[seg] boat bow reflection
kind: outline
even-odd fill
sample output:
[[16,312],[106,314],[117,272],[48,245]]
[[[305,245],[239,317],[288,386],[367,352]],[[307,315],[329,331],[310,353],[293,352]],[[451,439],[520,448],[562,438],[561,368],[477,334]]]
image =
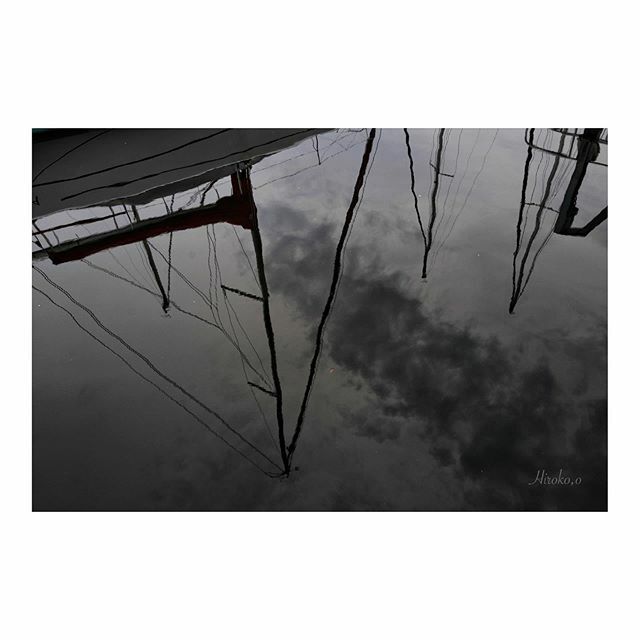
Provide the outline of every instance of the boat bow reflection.
[[[137,375],[160,391],[206,428],[210,432],[266,475],[273,477],[288,476],[292,469],[294,454],[301,434],[321,351],[324,332],[338,290],[344,252],[369,167],[376,130],[372,129],[368,132],[361,164],[336,250],[333,273],[326,303],[319,322],[310,368],[294,430],[290,436],[286,433],[283,409],[283,395],[278,366],[277,353],[263,253],[258,210],[254,199],[251,175],[252,162],[241,162],[226,170],[231,182],[232,195],[220,197],[212,204],[205,204],[206,194],[214,187],[215,179],[203,187],[199,207],[174,210],[174,193],[170,205],[162,198],[167,215],[142,219],[135,202],[121,202],[122,211],[114,211],[113,203],[107,203],[111,214],[53,226],[42,230],[34,217],[35,240],[40,249],[33,254],[34,260],[49,258],[55,265],[81,260],[92,268],[145,291],[160,299],[163,312],[173,308],[221,331],[238,352],[247,384],[261,413],[266,427],[279,452],[280,460],[276,462],[231,425],[217,412],[158,368],[150,359],[105,325],[92,310],[81,303],[34,263],[33,268],[49,286],[59,291],[73,304],[87,313],[96,324],[181,394],[215,417],[229,431],[260,458],[258,462],[192,412],[180,399],[161,388],[79,322],[74,314],[54,300],[37,285],[32,287],[68,315],[79,328],[120,359]],[[255,259],[255,271],[236,231],[234,230],[260,291],[258,295],[223,284],[219,262],[216,253],[215,225],[220,223],[250,231]],[[209,250],[210,287],[208,296],[171,263],[173,232],[205,226]],[[128,279],[88,260],[90,256],[119,247],[134,246],[140,244],[159,292],[140,285],[132,276]],[[227,294],[242,296],[260,304],[270,357],[270,371],[269,375],[230,301]],[[185,310],[170,298],[172,271],[205,302],[212,315],[212,321]],[[46,235],[80,226],[112,220],[114,229],[52,244]],[[254,391],[274,399],[277,430],[277,445]],[[169,233],[169,249],[167,257],[152,243],[152,239]],[[241,330],[259,363],[254,363],[241,346],[236,326]],[[167,284],[165,288],[156,260],[156,255],[167,264]],[[220,312],[224,304],[230,329],[226,328]],[[210,260],[213,253],[215,266],[215,284]],[[316,137],[314,147],[320,165],[321,161]],[[222,301],[217,298],[218,284],[222,293]],[[277,471],[263,468],[264,461]],[[250,381],[249,371],[256,378]],[[40,239],[48,244],[45,249]]]

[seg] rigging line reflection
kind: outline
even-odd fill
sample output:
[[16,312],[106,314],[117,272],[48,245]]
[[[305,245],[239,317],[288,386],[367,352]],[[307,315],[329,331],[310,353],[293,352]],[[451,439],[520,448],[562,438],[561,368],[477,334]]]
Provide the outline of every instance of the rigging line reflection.
[[236,288],[230,287],[226,285],[221,285],[221,289],[226,291],[235,293],[240,296],[259,301],[263,300],[261,297],[251,293],[245,292]]
[[171,266],[172,256],[173,236],[173,232],[170,232],[169,238],[168,255],[167,281],[167,302],[168,302],[166,311],[170,303],[171,279]]
[[[548,163],[549,159],[549,156],[545,154],[540,154],[540,158],[537,164],[536,169],[534,176],[533,188],[531,193],[535,194],[537,190],[539,172],[544,160]],[[524,215],[523,230],[523,234],[526,228],[528,219],[528,213],[531,206],[536,206],[532,201],[531,205],[527,205]],[[545,132],[545,138],[543,142],[543,146],[547,144],[547,140],[550,133],[547,129]],[[539,132],[537,138],[538,142],[542,136],[542,132]],[[546,172],[546,167],[542,174],[544,175]],[[544,183],[544,180],[541,182]]]
[[[229,320],[232,327],[237,344],[239,344],[239,340],[235,331],[233,321],[229,313],[231,311],[242,333],[249,344],[256,357],[257,358],[261,368],[266,376],[268,376],[261,358],[254,344],[243,325],[232,303],[229,299],[226,292],[226,286],[220,285],[223,292],[223,299]],[[262,302],[262,298],[257,298],[257,301]]]
[[[236,344],[240,344],[231,316],[229,312],[231,310],[235,317],[238,325],[245,338],[257,359],[260,367],[264,374],[263,380],[266,382],[268,375],[264,364],[260,355],[254,345],[246,330],[240,320],[231,301],[227,297],[225,285],[222,284],[222,273],[217,251],[217,243],[214,243],[214,247],[213,255],[215,264],[217,284],[219,282],[222,293],[222,297],[234,336]],[[257,301],[262,301],[260,297],[256,297]],[[218,292],[216,286],[216,297]],[[215,239],[215,230],[213,230],[214,236]]]
[[140,284],[133,274],[122,264],[112,250],[108,250],[108,252],[113,261],[134,281],[139,284]]
[[[450,210],[452,215],[456,207],[461,187],[465,180],[469,167],[471,158],[474,152],[481,134],[481,130],[477,128],[477,133],[470,151],[467,157],[464,169],[461,177],[457,184]],[[446,223],[444,227],[446,235],[436,248],[433,262],[434,262],[456,224],[458,218],[462,212],[462,206],[457,214],[453,215],[451,223],[448,228],[448,233]],[[445,201],[448,199],[449,192],[453,179],[451,180]],[[443,209],[441,220],[443,223],[445,210]],[[458,154],[459,150],[460,140],[461,136],[459,136],[458,143]],[[456,167],[457,169],[458,159],[456,155]],[[430,162],[430,165],[433,166],[433,157]],[[451,177],[455,177],[455,170]],[[434,137],[434,150],[435,148],[435,135]],[[437,230],[441,227],[439,223]],[[461,130],[461,135],[465,132]]]
[[496,129],[495,133],[483,157],[480,167],[473,180],[460,209],[453,219],[449,228],[445,236],[441,242],[439,249],[445,244],[451,235],[459,218],[464,210],[474,189],[477,182],[485,167],[489,155],[493,147],[500,129]]
[[[265,377],[265,383],[268,376],[262,359],[249,335],[241,321],[232,303],[227,296],[227,291],[232,291],[243,296],[262,302],[262,298],[224,285],[220,263],[217,251],[217,241],[213,240],[213,256],[215,265],[216,277],[216,299],[218,294],[217,285],[219,282],[222,293],[222,299],[227,312],[228,319],[237,345],[241,344],[240,343],[231,314],[233,312],[236,322],[258,361],[259,365],[263,372]],[[248,261],[248,257],[236,232],[236,236],[243,251]],[[245,370],[245,377],[248,383],[248,378]],[[212,228],[214,236],[215,240],[215,229]],[[208,242],[212,239],[208,236]]]
[[[460,147],[461,130],[458,139],[454,170],[451,174],[441,172],[441,175],[445,175],[451,178],[448,185],[444,201],[441,207],[441,213],[434,230],[434,237],[439,237],[440,229],[446,229],[447,224],[450,220],[452,211],[447,212],[447,205],[451,189],[456,175],[458,163]],[[428,270],[427,274],[428,278],[433,269],[444,243],[440,242],[436,248],[431,261],[431,266]],[[443,152],[444,162],[446,162],[446,150],[450,133],[449,131]]]
[[[89,261],[88,259],[82,259],[81,261],[94,269],[102,272],[110,276],[120,280],[144,291],[157,298],[161,298],[161,296],[156,292],[144,286],[137,282],[128,279],[123,276]],[[209,325],[219,330],[219,326],[211,321],[198,315],[184,309],[174,301],[170,301],[171,306],[181,313],[182,313]]]
[[286,445],[284,427],[282,389],[278,371],[275,337],[271,317],[269,291],[266,276],[258,217],[258,213],[254,198],[250,177],[250,169],[246,167],[232,175],[233,183],[245,197],[250,209],[250,225],[256,260],[256,265],[261,293],[263,318],[270,356],[272,384],[274,389],[276,404],[276,418],[279,448],[283,467],[283,475],[288,475],[290,470],[289,463],[286,453]]
[[415,181],[414,166],[410,143],[410,137],[408,129],[404,128],[405,140],[409,161],[411,189],[414,201],[414,206],[416,213],[420,230],[423,238],[424,248],[424,253],[421,277],[426,280],[426,266],[428,251],[427,237],[423,226],[418,204],[418,200],[415,189]]
[[[460,217],[465,209],[468,202],[477,182],[485,167],[487,159],[492,149],[500,129],[497,129],[484,155],[479,169],[476,173],[463,202],[457,213],[453,216],[450,224],[444,236],[437,247],[435,253],[433,263],[450,237]],[[457,192],[452,207],[453,209],[457,200]],[[471,154],[479,138],[479,134],[475,141]]]
[[[314,164],[308,166],[287,175],[278,177],[263,183],[254,187],[255,191],[275,182],[298,175],[301,173],[317,167],[318,165],[314,163]],[[341,150],[333,154],[328,156],[323,159],[324,162],[350,150],[352,148],[363,144],[363,140],[361,140],[346,147],[341,146]]]
[[[513,303],[516,289],[516,266],[517,256],[520,250],[522,238],[522,228],[523,216],[526,203],[526,195],[531,161],[533,154],[532,146],[529,143],[524,167],[524,171],[521,194],[521,199],[516,230],[516,246],[513,255],[512,284],[512,294],[511,303]],[[529,137],[529,142],[532,143],[535,133],[535,128],[528,129]]]
[[[142,280],[149,282],[153,287],[154,277],[145,259],[141,248],[138,243],[131,246],[131,252],[137,252],[140,259],[140,263],[142,271],[139,270],[130,253],[129,247],[125,247],[124,250],[133,268],[139,275]],[[130,222],[130,228],[134,228],[134,222],[135,218],[132,218],[126,205],[127,204],[123,204],[123,210]],[[112,253],[111,248],[108,252]],[[156,279],[156,286],[158,283]],[[161,297],[164,298],[161,293]]]
[[[280,161],[263,166],[261,166],[252,171],[252,175],[258,174],[258,173],[269,170],[305,156],[316,153],[315,147],[310,151],[305,151]],[[319,149],[319,151],[325,151],[335,143],[335,141]],[[353,137],[353,133],[342,134],[340,138],[341,140],[348,137]]]
[[[142,242],[149,264],[152,270],[153,275],[162,297],[162,308],[165,313],[168,311],[169,305],[169,300],[160,277],[159,273],[149,246],[147,239],[143,239]],[[140,218],[137,211],[136,206],[132,204],[131,207],[136,222],[140,223]],[[171,264],[169,260],[168,262],[170,271]],[[171,256],[171,252],[169,252],[169,256]]]
[[[138,258],[140,262],[142,270],[138,268],[137,263],[132,254],[134,252],[134,247],[125,247],[123,250],[133,270],[137,275],[139,277],[133,279],[139,282],[147,284],[151,287],[153,287],[153,283],[149,283],[147,275],[143,266],[144,262],[144,259],[138,247],[135,248],[137,250]],[[124,266],[115,258],[115,254],[110,249],[109,253],[118,264],[124,268]],[[127,271],[128,274],[133,277],[131,272]]]
[[[545,238],[537,252],[535,253],[525,279],[525,272],[528,258],[534,243],[540,231],[542,219],[552,186],[560,161],[560,155],[555,155],[552,167],[548,177],[544,193],[538,207],[534,227],[521,260],[516,285],[513,291],[509,307],[509,313],[513,315],[517,303],[523,294],[529,281],[539,255],[541,251],[546,245],[551,234]],[[564,146],[566,134],[563,133],[560,138],[558,151],[561,152]]]
[[255,388],[263,392],[268,395],[273,396],[271,397],[276,397],[276,393],[259,385],[253,382],[249,381],[248,383],[250,386]]
[[[168,310],[170,301],[171,281],[171,262],[172,258],[173,232],[172,230],[169,235],[168,256],[167,281],[167,301],[166,308],[163,304],[163,309],[166,313]],[[175,194],[172,194],[170,207],[166,202],[164,195],[162,198],[166,211],[168,215],[174,213],[174,198]]]
[[[205,305],[213,310],[219,311],[216,305],[211,303],[205,294],[173,264],[169,266],[183,282],[199,297],[204,301]],[[149,247],[155,252],[169,265],[169,261],[159,249],[150,241],[148,241]],[[216,319],[214,314],[214,320]]]
[[[208,258],[210,279],[209,284],[209,293],[211,300],[212,298],[211,287],[213,283],[213,290],[215,294],[215,303],[220,324],[222,324],[219,308],[220,306],[219,288],[222,284],[222,277],[220,263],[218,257],[217,242],[217,238],[215,229],[215,225],[210,225],[210,234],[209,232],[209,228],[207,228],[207,241],[209,248]],[[215,280],[212,284],[211,277],[211,259],[213,258]],[[265,372],[265,381],[268,376]]]
[[[537,192],[538,178],[544,161],[544,167],[542,170],[542,175],[541,184],[543,184],[547,173],[548,166],[551,158],[545,154],[541,154],[535,172],[532,194],[533,195]],[[526,205],[524,213],[524,219],[522,229],[522,237],[524,237],[529,220],[529,212],[531,208],[538,205],[532,201]],[[546,145],[551,132],[548,129],[545,133],[543,144]],[[538,140],[543,136],[540,132],[538,135]]]
[[[218,202],[183,211],[183,206],[180,210],[186,215],[172,215],[173,205],[169,208],[164,197],[160,198],[150,205],[144,205],[137,207],[138,212],[146,206],[157,206],[163,202],[167,215],[150,217],[129,226],[118,225],[115,229],[91,234],[87,229],[87,237],[68,240],[51,248],[51,251],[43,250],[35,252],[34,259],[38,259],[43,255],[47,255],[55,263],[65,262],[82,257],[86,257],[105,249],[120,245],[129,244],[163,234],[170,231],[192,228],[208,221],[215,223],[222,221],[230,221],[232,225],[240,225],[248,229],[248,215],[245,203],[234,193],[221,199],[214,184],[213,188],[218,196]],[[111,216],[129,214],[125,204],[119,203],[123,208],[122,212],[115,214],[110,204]],[[69,226],[78,225],[85,229],[83,221],[74,221]],[[152,282],[154,277],[150,269],[149,276]],[[148,269],[146,261],[143,260],[144,267]],[[94,218],[87,222],[98,221]],[[137,247],[136,251],[141,251],[141,247]]]
[[317,331],[315,348],[310,367],[309,374],[294,433],[288,448],[287,464],[284,469],[289,470],[302,428],[309,398],[315,375],[323,340],[323,335],[337,292],[337,286],[339,282],[342,266],[343,249],[345,245],[354,216],[367,170],[376,133],[376,129],[371,129],[366,144],[359,172],[356,181],[351,201],[346,214],[340,238],[337,246],[332,279],[328,296]]
[[312,146],[314,147],[319,165],[321,164],[321,160],[318,147],[318,139],[317,134],[312,140]]
[[[280,161],[270,164],[252,169],[252,177],[257,174],[274,168],[312,154],[315,154],[315,148],[310,151],[305,151]],[[355,137],[360,130],[343,134],[337,139],[323,147],[319,148],[319,152],[325,152],[332,146],[342,140]],[[218,186],[225,185],[231,181],[231,177],[226,177],[221,179],[217,182]],[[342,152],[342,151],[335,154],[321,158],[321,161],[324,161],[335,156]],[[361,143],[359,142],[351,145],[346,148],[340,145],[343,151],[349,150],[353,146]],[[313,168],[318,165],[314,164],[301,170],[302,171]],[[278,180],[287,177],[291,177],[294,173],[277,179]]]
[[[86,259],[83,259],[82,262],[95,269],[138,288],[159,299],[159,294],[135,282],[129,280],[111,271],[93,263]],[[171,306],[183,314],[190,316],[219,330],[219,326],[208,320],[196,314],[184,310],[173,301],[171,301]],[[256,396],[252,394],[260,414],[274,445],[275,441],[271,428],[268,423],[262,407]],[[252,386],[261,390],[270,395],[275,396],[273,392],[257,384],[252,382],[247,379],[247,383]],[[245,378],[247,378],[246,371],[245,372]]]
[[44,231],[41,231],[35,218],[33,219],[32,220],[32,224],[35,229],[36,229],[37,233],[36,235],[44,239],[48,246],[51,247],[52,245],[49,239]]
[[[112,205],[107,205],[111,213],[108,215],[92,217],[93,218],[84,218],[80,221],[72,218],[72,222],[57,225],[44,230],[46,233],[71,227],[77,227],[82,222],[84,227],[88,232],[88,228],[84,225],[100,222],[111,219],[113,219],[117,228],[120,228],[117,223],[117,218],[125,215],[125,212],[115,212]],[[67,210],[66,214],[70,217]]]
[[215,180],[211,180],[208,185],[202,192],[200,201],[200,205],[201,207],[205,205],[205,203],[206,197],[211,188],[213,188],[215,183]]
[[455,210],[458,199],[459,193],[467,175],[471,159],[473,155],[480,137],[481,131],[480,129],[477,129],[476,137],[475,138],[470,151],[467,156],[464,169],[460,180],[457,185],[456,192],[455,190],[452,206],[452,211]]
[[115,227],[120,230],[120,226],[118,225],[117,218],[118,216],[111,205],[108,205],[108,207],[110,211],[111,212]]
[[215,315],[214,311],[219,312],[218,308],[216,304],[212,304],[203,291],[198,287],[188,278],[173,264],[169,265],[169,259],[150,241],[148,241],[149,247],[161,257],[176,274],[194,293],[204,301],[205,305],[211,309],[214,320],[220,319]]
[[[241,347],[235,342],[233,338],[224,327],[220,318],[219,309],[217,305],[209,301],[206,295],[173,264],[171,268],[186,285],[204,301],[205,305],[210,309],[216,327],[229,341],[238,352],[248,367],[261,379],[267,384],[269,384],[268,380],[256,368],[242,351]],[[148,241],[151,248],[168,264],[168,260],[160,250],[156,248],[154,244]]]
[[[523,270],[526,264],[527,255],[532,247],[535,239],[539,232],[544,212],[547,208],[547,203],[549,200],[560,160],[560,156],[556,156],[549,174],[543,196],[538,206],[538,210],[536,217],[535,225],[524,255],[522,264]],[[533,261],[527,277],[525,281],[525,287],[529,280],[532,269],[540,249],[538,249]],[[563,133],[559,145],[559,150],[562,150],[565,140]],[[552,229],[548,236],[543,243],[543,247],[548,240],[553,230]],[[524,286],[520,294],[524,291]]]
[[437,138],[438,142],[437,147],[435,164],[433,165],[434,173],[434,181],[431,189],[430,206],[430,218],[428,228],[428,239],[427,246],[425,250],[425,254],[423,268],[423,278],[426,279],[427,275],[427,265],[428,255],[431,249],[433,241],[433,230],[437,214],[436,204],[438,195],[438,190],[440,182],[441,168],[443,145],[443,138],[445,129],[441,128]]
[[[456,152],[453,171],[450,175],[452,179],[449,181],[443,205],[442,206],[442,214],[434,232],[436,236],[446,217],[447,205],[452,186],[455,180],[455,176],[457,171],[460,151],[460,144],[462,135],[464,130],[460,129],[458,136]],[[438,250],[437,249],[434,257],[434,261],[438,254]]]
[[256,283],[259,287],[259,282],[257,276],[242,242],[238,234],[236,229],[232,225],[232,229],[234,233],[248,264],[249,268]]
[[[254,352],[257,356],[261,365],[264,369],[259,355],[243,326],[236,312],[228,298],[226,291],[223,288],[223,301],[227,311],[227,315],[236,343],[239,344],[239,340],[231,314],[232,310],[237,322]],[[278,451],[278,446],[276,442],[271,428],[263,411],[262,407],[255,394],[252,387],[256,386],[262,390],[266,390],[252,383],[249,379],[244,362],[241,358],[241,365],[245,381],[249,387],[250,392],[261,415],[265,427],[277,451]],[[271,392],[271,395],[276,396],[275,392]]]
[[104,325],[93,311],[78,301],[63,287],[54,282],[46,273],[36,266],[32,264],[32,268],[38,272],[50,285],[58,290],[70,300],[74,304],[86,312],[94,321],[97,325],[145,363],[150,368],[158,375],[186,396],[203,409],[215,417],[229,430],[257,453],[277,468],[280,466],[254,445],[228,423],[222,416],[157,368],[148,358],[138,351],[117,334]]
[[209,298],[209,302],[212,307],[214,305],[213,298],[214,289],[216,297],[215,306],[217,310],[219,304],[217,286],[218,285],[217,270],[215,273],[215,285],[214,282],[214,274],[212,266],[212,241],[209,229],[209,224],[205,228],[207,240],[207,265],[209,276],[208,290]]
[[487,159],[492,149],[500,129],[496,129],[496,130],[489,146],[483,157],[480,168],[474,177],[474,179],[466,196],[458,216],[465,207],[478,180],[483,171],[486,164]]
[[[542,251],[546,246],[554,232],[561,235],[579,236],[584,237],[605,220],[608,214],[607,206],[587,224],[580,228],[572,227],[573,220],[578,211],[576,204],[579,190],[586,174],[588,163],[601,164],[595,162],[599,153],[599,146],[602,134],[602,129],[586,129],[581,133],[571,133],[566,129],[555,130],[564,136],[570,135],[571,144],[568,154],[562,154],[562,137],[560,147],[557,151],[535,145],[525,139],[530,149],[540,150],[548,157],[555,156],[554,169],[561,158],[566,160],[563,170],[550,197],[555,197],[565,179],[572,161],[576,163],[559,211],[547,205],[548,194],[550,190],[549,183],[542,200],[539,204],[530,203],[534,206],[540,206],[538,218],[544,210],[550,210],[557,213],[556,221],[549,231],[533,257],[523,285],[519,286],[526,266],[526,253],[521,265],[519,283],[514,287],[510,308],[512,314],[518,300],[524,292],[532,276],[538,259]],[[578,140],[578,152],[576,158],[570,157],[576,139]],[[538,232],[537,225],[532,235],[529,245],[530,247]]]
[[80,323],[74,314],[66,308],[56,302],[46,293],[33,284],[32,288],[37,291],[51,302],[56,307],[65,312],[78,327],[84,332],[123,362],[129,369],[142,379],[151,385],[186,412],[205,428],[210,433],[235,451],[256,468],[269,477],[278,477],[274,474],[269,472],[264,469],[248,456],[220,434],[218,433],[185,405],[135,368],[120,354],[104,342]]
[[[221,283],[221,272],[216,250],[215,227],[210,224],[213,235],[212,240],[208,224],[206,230],[208,249],[207,261],[209,273],[209,295],[208,299],[196,286],[176,269],[177,272],[190,288],[202,298],[210,309],[217,328],[221,331],[239,353],[246,384],[251,384],[246,369],[246,365],[262,380],[268,385],[266,372],[260,356],[240,320],[233,306],[227,299],[225,294],[223,299],[232,333],[233,338],[224,327],[222,318],[220,314],[218,296],[218,284],[224,287]],[[240,347],[240,341],[231,315],[231,311],[235,317],[237,323],[257,358],[264,373],[263,377],[250,362]],[[268,434],[277,449],[273,435],[261,405],[251,387],[250,392],[261,416]],[[212,249],[215,263],[215,285],[213,281],[212,258]],[[161,252],[151,245],[161,256],[164,260],[168,262]],[[216,302],[213,302],[213,290],[215,286]],[[234,193],[238,192],[234,187]],[[242,248],[242,243],[238,242]]]
[[[523,292],[525,290],[532,275],[539,256],[548,243],[554,232],[554,228],[552,226],[547,233],[547,234],[539,247],[533,257],[529,271],[523,285],[522,290]],[[555,179],[556,186],[551,195],[550,198],[555,197],[568,170],[568,163],[567,163],[559,179]],[[545,204],[542,207],[544,214],[544,210],[548,210],[553,211],[553,209]]]

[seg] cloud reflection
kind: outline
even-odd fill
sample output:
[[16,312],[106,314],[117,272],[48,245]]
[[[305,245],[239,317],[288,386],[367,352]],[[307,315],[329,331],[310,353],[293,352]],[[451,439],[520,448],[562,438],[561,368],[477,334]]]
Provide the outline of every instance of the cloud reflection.
[[[497,335],[485,339],[468,328],[446,321],[409,293],[406,276],[381,269],[357,246],[349,248],[349,263],[341,282],[341,301],[327,330],[327,353],[340,368],[350,373],[350,385],[366,384],[376,403],[361,416],[356,409],[347,422],[359,434],[380,442],[402,439],[404,425],[427,443],[431,452],[443,467],[451,467],[464,487],[469,509],[606,509],[606,389],[600,389],[601,398],[577,398],[566,392],[554,372],[552,352],[527,361],[505,345]],[[336,235],[331,223],[305,223],[303,217],[290,210],[287,215],[295,218],[294,231],[284,234],[270,247],[268,260],[272,288],[292,301],[311,327],[324,301]],[[580,489],[529,486],[539,468],[551,473],[561,470],[584,479]]]

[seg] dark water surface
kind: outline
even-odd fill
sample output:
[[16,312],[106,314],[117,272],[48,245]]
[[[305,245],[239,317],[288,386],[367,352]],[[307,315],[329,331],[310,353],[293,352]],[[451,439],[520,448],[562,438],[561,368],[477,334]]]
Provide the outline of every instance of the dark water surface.
[[[607,509],[607,220],[579,232],[607,206],[607,144],[587,142],[570,130],[327,130],[239,168],[243,183],[252,185],[259,230],[245,217],[163,233],[55,265],[49,257],[34,261],[33,324],[33,508],[37,510],[360,510]],[[161,195],[148,204],[129,205],[123,226],[234,194],[230,176]],[[111,214],[105,205],[56,213],[37,221],[41,229]],[[51,244],[116,228],[112,219],[47,234]],[[263,275],[269,290],[269,316],[275,349],[270,350],[263,300]],[[278,431],[277,390],[271,356],[275,355],[282,400],[282,434]],[[560,472],[574,484],[533,482],[540,472],[557,477]],[[283,477],[282,435],[289,450],[290,475]],[[559,222],[576,196],[577,215]],[[256,258],[256,239],[262,244],[263,270]],[[580,153],[589,154],[580,180]]]

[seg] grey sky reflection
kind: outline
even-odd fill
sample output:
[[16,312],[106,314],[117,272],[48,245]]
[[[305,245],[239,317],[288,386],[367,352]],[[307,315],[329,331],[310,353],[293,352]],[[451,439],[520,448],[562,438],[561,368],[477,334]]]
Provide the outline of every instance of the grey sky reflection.
[[[400,273],[385,273],[366,259],[362,247],[350,248],[349,266],[341,281],[340,302],[327,331],[327,351],[334,363],[351,375],[347,383],[357,395],[359,379],[370,389],[375,404],[357,412],[349,411],[346,422],[357,434],[381,442],[401,439],[409,424],[414,434],[427,441],[430,451],[442,466],[451,466],[466,488],[465,493],[469,508],[595,508],[606,504],[606,484],[602,472],[606,453],[604,388],[600,388],[603,397],[586,402],[562,388],[555,376],[552,350],[529,362],[516,357],[502,344],[498,335],[488,338],[477,336],[470,329],[447,322],[405,292],[405,279]],[[273,289],[294,302],[311,326],[319,311],[332,251],[329,224],[305,227],[299,218],[295,224],[298,233],[283,235],[271,249],[270,271]],[[527,487],[539,468],[561,469],[584,478],[580,496],[538,491]],[[371,413],[381,415],[381,420],[370,419]],[[566,338],[566,349],[571,349],[571,337]],[[401,417],[402,422],[387,419]]]
[[[134,375],[35,292],[34,304],[34,505],[40,509],[606,509],[606,223],[585,238],[549,236],[514,315],[508,313],[512,284],[512,264],[526,147],[522,130],[410,130],[414,176],[413,191],[403,130],[382,130],[363,199],[348,242],[338,294],[327,327],[317,375],[295,461],[298,468],[286,481],[265,478],[211,437],[174,404]],[[366,130],[318,135],[322,164],[317,163],[314,142],[308,140],[257,163],[253,175],[284,397],[285,428],[290,437],[301,400],[318,323],[327,298],[337,243],[362,158]],[[261,448],[272,447],[267,429],[249,391],[236,350],[220,332],[173,307],[164,315],[158,298],[82,263],[42,264],[42,269],[90,308],[109,326]],[[187,230],[153,239],[163,282],[167,282],[169,246],[173,252],[173,266],[188,279],[172,274],[171,297],[185,311],[214,320],[198,292],[210,293],[212,273],[225,285],[256,294],[250,231],[225,224]],[[93,256],[94,263],[154,286],[138,244]],[[242,347],[269,362],[263,323],[253,300],[232,297],[234,309],[247,332]],[[420,278],[425,244],[414,212],[416,198],[426,225],[432,213],[430,190],[440,142],[442,170],[427,283]],[[601,168],[589,173],[577,204],[590,216],[606,202],[606,175]],[[581,487],[530,487],[539,469],[582,477]],[[531,160],[531,200],[549,185],[551,161],[542,155]],[[551,191],[561,200],[569,165],[559,161]],[[231,191],[226,179],[207,191],[210,201]],[[540,240],[553,225],[553,210],[544,211]],[[271,398],[259,395],[260,404],[273,428]],[[552,143],[558,135],[542,131],[534,136],[538,144]],[[194,199],[190,191],[175,202]],[[33,284],[47,286],[37,274]],[[161,216],[165,205],[154,203]]]

